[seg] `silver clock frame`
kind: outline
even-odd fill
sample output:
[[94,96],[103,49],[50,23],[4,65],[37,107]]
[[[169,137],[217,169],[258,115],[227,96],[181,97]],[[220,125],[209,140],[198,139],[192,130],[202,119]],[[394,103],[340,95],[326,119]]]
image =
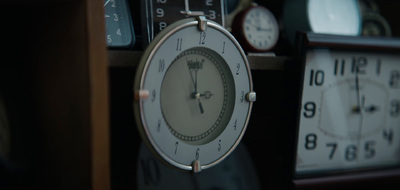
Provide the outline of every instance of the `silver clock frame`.
[[[205,17],[198,17],[197,19],[191,18],[181,20],[172,24],[165,29],[161,31],[149,45],[145,51],[138,66],[134,86],[134,111],[136,123],[142,139],[156,157],[164,163],[180,170],[196,172],[200,172],[201,170],[209,168],[219,163],[232,153],[240,142],[246,130],[249,120],[253,103],[256,99],[256,95],[253,91],[253,84],[251,76],[250,67],[246,55],[237,41],[228,31],[218,24],[212,21],[208,21]],[[234,141],[233,145],[217,159],[213,162],[202,165],[198,160],[194,159],[192,164],[182,164],[169,157],[157,144],[151,135],[148,124],[147,125],[143,106],[144,101],[150,97],[149,91],[144,88],[145,78],[148,73],[151,62],[157,52],[167,39],[174,35],[176,33],[188,27],[193,27],[193,26],[197,27],[201,32],[208,28],[212,28],[220,32],[224,35],[234,44],[236,49],[240,52],[240,56],[243,60],[249,81],[248,85],[249,91],[245,95],[245,101],[249,103],[247,113],[243,122],[243,126],[239,126],[241,130],[238,136]],[[232,122],[232,118],[229,119],[228,125]],[[211,142],[209,144],[218,140],[215,139]],[[196,145],[184,145],[187,146],[195,146]],[[230,69],[233,74],[231,66]],[[236,86],[236,80],[234,80]]]

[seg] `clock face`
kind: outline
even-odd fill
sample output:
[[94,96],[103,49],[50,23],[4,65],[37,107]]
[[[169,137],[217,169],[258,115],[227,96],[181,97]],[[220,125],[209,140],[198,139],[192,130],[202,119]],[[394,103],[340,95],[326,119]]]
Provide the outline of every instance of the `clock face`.
[[179,20],[189,17],[205,16],[208,19],[216,22],[225,27],[225,11],[224,0],[208,0],[204,1],[174,0],[142,0],[141,2],[142,10],[143,26],[145,38],[145,42],[148,43],[161,31],[171,24]]
[[225,128],[229,121],[232,113],[235,99],[235,87],[232,74],[227,64],[223,58],[215,52],[205,48],[196,47],[185,51],[178,55],[166,72],[161,88],[161,108],[166,122],[172,134],[185,143],[199,145],[207,143],[218,137]]
[[275,45],[278,40],[279,34],[279,28],[276,20],[272,13],[267,9],[263,7],[259,6],[248,9],[250,10],[245,15],[243,27],[244,36],[248,43],[256,50],[261,51],[265,51],[271,49]]
[[369,53],[322,49],[312,49],[307,51],[305,62],[303,88],[301,103],[298,137],[296,166],[295,170],[298,175],[309,174],[319,174],[345,171],[391,167],[400,165],[400,56],[381,53]]
[[186,19],[175,23],[163,31],[148,47],[144,53],[139,67],[135,85],[135,92],[141,95],[134,105],[138,127],[142,137],[149,147],[160,159],[169,164],[180,169],[198,172],[196,168],[206,169],[220,162],[235,149],[245,131],[255,94],[252,90],[252,84],[249,65],[243,51],[230,33],[219,25],[202,17],[199,21],[194,19]]
[[126,48],[132,46],[135,42],[133,27],[132,20],[131,22],[131,17],[128,4],[125,0],[104,0],[105,17],[106,29],[106,38],[107,46],[113,48]]

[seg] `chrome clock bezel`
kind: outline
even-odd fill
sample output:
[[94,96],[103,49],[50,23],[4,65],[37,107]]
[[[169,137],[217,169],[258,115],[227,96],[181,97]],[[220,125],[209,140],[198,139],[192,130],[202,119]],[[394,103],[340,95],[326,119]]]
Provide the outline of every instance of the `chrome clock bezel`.
[[[178,169],[183,170],[197,172],[213,166],[217,164],[227,157],[235,148],[239,143],[245,132],[249,119],[252,107],[252,103],[255,99],[249,64],[245,55],[239,44],[229,32],[217,23],[206,20],[203,16],[198,19],[190,18],[178,21],[164,29],[150,44],[144,53],[138,67],[134,84],[134,92],[135,96],[134,107],[135,118],[142,138],[151,151],[163,162]],[[234,110],[226,128],[219,136],[210,142],[202,145],[190,145],[173,138],[168,132],[163,135],[164,140],[160,140],[154,133],[151,128],[152,124],[148,123],[151,117],[160,116],[160,120],[166,120],[156,110],[152,115],[146,114],[146,99],[151,98],[151,90],[146,89],[147,77],[153,76],[155,71],[158,67],[158,61],[153,62],[161,51],[167,51],[168,57],[165,61],[165,71],[169,67],[172,61],[176,57],[182,52],[193,47],[203,47],[219,53],[225,60],[228,64],[234,79],[236,97],[235,100]],[[215,41],[203,43],[199,43],[199,37],[192,37],[202,35],[203,30],[225,36],[227,41],[219,43],[217,48]],[[185,43],[185,39],[174,38],[179,33],[189,32],[192,40],[197,42]],[[181,146],[186,155],[171,156],[173,150],[177,155],[177,149],[166,149],[164,144],[169,144],[169,148],[176,146]],[[228,51],[232,51],[237,53],[236,57],[241,57],[239,61],[226,60],[230,57]],[[155,79],[157,84],[161,84],[166,71]],[[208,154],[210,157],[202,161],[202,155]],[[227,146],[221,145],[221,139],[227,141]],[[241,68],[242,75],[236,74],[236,71]],[[234,127],[236,132],[227,132],[227,129],[232,129]],[[170,43],[168,51],[163,45],[167,46],[166,43]],[[233,45],[233,47],[224,47],[229,44]],[[237,116],[235,121],[232,116]],[[242,101],[240,105],[237,101]],[[211,147],[215,150],[211,151]],[[214,151],[218,149],[218,153]],[[174,45],[171,44],[173,40]],[[163,124],[167,122],[162,121]]]

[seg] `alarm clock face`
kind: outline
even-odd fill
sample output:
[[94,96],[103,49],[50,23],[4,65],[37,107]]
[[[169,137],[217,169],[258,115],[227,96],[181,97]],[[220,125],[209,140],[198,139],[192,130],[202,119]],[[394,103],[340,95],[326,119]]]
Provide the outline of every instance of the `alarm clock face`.
[[391,167],[400,165],[400,66],[400,56],[395,54],[321,49],[311,49],[306,52],[301,106],[297,149],[296,172],[299,175],[316,174],[321,175],[331,173],[372,169]]
[[260,6],[256,6],[249,9],[245,15],[243,21],[244,21],[243,26],[244,37],[248,43],[254,50],[261,51],[266,51],[270,49],[277,43],[279,35],[279,27],[277,22],[274,16],[269,10],[264,7]]

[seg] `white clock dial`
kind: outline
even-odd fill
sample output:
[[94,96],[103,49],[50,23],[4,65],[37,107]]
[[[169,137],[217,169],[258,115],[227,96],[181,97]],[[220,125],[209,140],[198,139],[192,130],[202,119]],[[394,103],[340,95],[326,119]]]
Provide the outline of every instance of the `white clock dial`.
[[252,90],[252,84],[249,66],[245,54],[231,34],[219,25],[201,17],[198,21],[194,19],[187,19],[177,22],[163,30],[148,47],[144,53],[138,71],[134,89],[138,97],[134,104],[139,130],[144,140],[153,152],[163,161],[179,169],[197,171],[208,168],[220,162],[235,149],[243,135],[247,125],[253,100],[255,102],[255,94]]
[[161,107],[165,120],[171,131],[177,138],[187,143],[200,145],[210,142],[220,135],[228,123],[233,110],[235,92],[232,74],[227,64],[221,56],[214,52],[204,48],[193,48],[185,51],[178,55],[166,72],[161,89]]
[[303,90],[299,126],[297,151],[296,174],[302,174],[320,172],[333,172],[343,170],[352,170],[392,166],[400,164],[400,130],[399,126],[400,120],[400,56],[386,54],[332,51],[316,49],[307,51],[304,73]]
[[358,79],[359,95],[348,88],[356,88],[355,77],[340,81],[321,92],[320,111],[320,122],[318,128],[327,135],[337,138],[344,139],[353,139],[362,138],[380,131],[386,122],[386,113],[382,110],[387,110],[389,97],[389,90],[382,84],[370,79]]
[[272,13],[268,9],[258,6],[253,8],[249,9],[245,16],[243,26],[244,35],[246,39],[255,49],[262,50],[268,50],[272,48],[276,43],[278,39],[279,35],[279,28],[276,20]]

